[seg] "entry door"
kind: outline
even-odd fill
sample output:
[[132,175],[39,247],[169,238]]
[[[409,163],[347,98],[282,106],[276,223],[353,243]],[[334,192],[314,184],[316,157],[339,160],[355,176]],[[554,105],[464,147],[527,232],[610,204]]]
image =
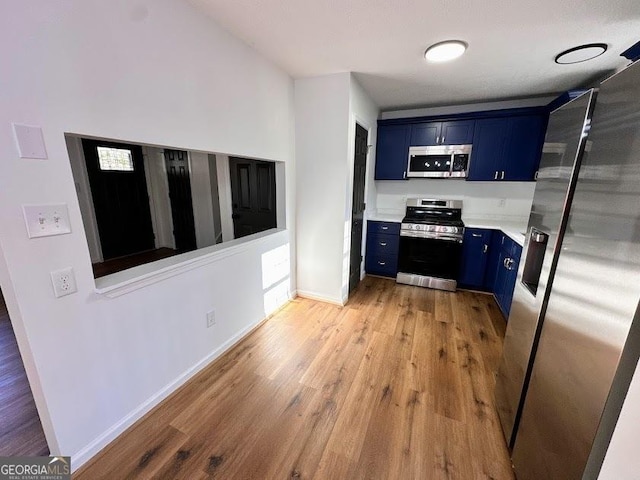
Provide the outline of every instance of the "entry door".
[[185,151],[166,149],[164,151],[173,224],[173,233],[177,251],[189,251],[197,248],[190,178],[188,159],[188,153]]
[[232,202],[232,215],[234,227],[234,237],[238,238],[276,227],[276,202],[275,163],[269,162],[230,157],[229,161],[230,167]]
[[96,140],[82,139],[83,146],[103,256],[105,260],[150,250],[155,247],[142,151],[140,146]]
[[355,149],[354,160],[353,197],[352,208],[350,264],[349,289],[350,294],[356,288],[360,281],[361,273],[362,249],[363,220],[363,216],[365,208],[365,201],[364,196],[365,190],[366,168],[366,160],[368,148],[367,143],[368,131],[356,123]]

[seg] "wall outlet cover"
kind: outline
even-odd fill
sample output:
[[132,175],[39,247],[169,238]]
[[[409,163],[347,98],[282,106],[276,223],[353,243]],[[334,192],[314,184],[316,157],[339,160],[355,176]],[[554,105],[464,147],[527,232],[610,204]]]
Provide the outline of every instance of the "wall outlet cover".
[[215,311],[216,310],[212,310],[207,313],[207,328],[209,328],[216,324]]
[[74,272],[72,267],[68,267],[63,269],[51,272],[51,278],[55,296],[58,298],[64,296],[77,292],[77,286]]
[[48,159],[42,131],[40,127],[18,124],[13,123],[14,137],[20,158],[39,159]]

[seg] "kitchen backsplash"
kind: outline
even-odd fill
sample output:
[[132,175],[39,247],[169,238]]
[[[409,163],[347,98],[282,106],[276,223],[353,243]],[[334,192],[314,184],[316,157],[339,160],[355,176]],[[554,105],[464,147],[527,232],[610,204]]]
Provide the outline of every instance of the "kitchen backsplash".
[[535,187],[535,182],[473,182],[462,180],[418,179],[411,179],[404,181],[376,181],[376,204],[377,212],[381,214],[400,214],[404,212],[406,199],[411,197],[449,199],[458,199],[463,200],[463,218],[488,219],[523,220],[528,219],[532,203]]

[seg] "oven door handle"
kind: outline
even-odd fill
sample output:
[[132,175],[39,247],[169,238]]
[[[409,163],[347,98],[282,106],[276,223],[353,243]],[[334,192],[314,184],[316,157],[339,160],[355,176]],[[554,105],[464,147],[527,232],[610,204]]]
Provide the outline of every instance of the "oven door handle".
[[401,237],[422,238],[428,239],[448,241],[453,242],[462,243],[463,239],[459,236],[452,235],[452,236],[434,233],[416,232],[405,231],[401,231],[400,235]]

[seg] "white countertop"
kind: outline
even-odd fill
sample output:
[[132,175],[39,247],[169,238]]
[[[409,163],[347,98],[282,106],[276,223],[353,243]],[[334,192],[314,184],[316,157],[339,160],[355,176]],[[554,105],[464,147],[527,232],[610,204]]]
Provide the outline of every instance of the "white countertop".
[[[463,221],[466,227],[473,228],[479,228],[500,230],[521,246],[524,245],[525,233],[529,219],[513,218],[472,218],[463,216]],[[401,223],[405,213],[394,213],[374,212],[368,215],[368,220]]]
[[463,215],[463,221],[466,227],[473,228],[493,229],[500,230],[521,246],[524,246],[525,237],[525,233],[527,229],[528,219],[515,219],[511,218],[505,219],[501,219],[497,218],[493,219],[482,218],[465,218]]

